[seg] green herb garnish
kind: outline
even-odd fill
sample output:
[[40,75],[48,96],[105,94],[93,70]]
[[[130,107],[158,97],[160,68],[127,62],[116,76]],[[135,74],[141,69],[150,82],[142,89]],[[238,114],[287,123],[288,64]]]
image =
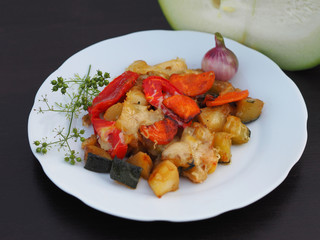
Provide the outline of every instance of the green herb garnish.
[[67,96],[67,100],[66,103],[61,103],[55,102],[55,105],[50,105],[46,95],[42,97],[39,101],[44,103],[44,107],[40,107],[34,110],[40,113],[51,112],[64,113],[68,121],[67,127],[60,128],[56,128],[52,131],[56,133],[55,138],[59,139],[50,141],[46,138],[34,141],[34,145],[36,146],[36,152],[44,154],[53,147],[58,147],[58,151],[63,148],[66,152],[64,160],[72,165],[77,162],[81,162],[82,159],[79,155],[79,153],[72,149],[70,145],[70,141],[84,141],[85,139],[83,136],[86,130],[73,127],[73,120],[79,117],[80,113],[85,110],[86,111],[92,104],[93,99],[101,92],[98,88],[108,85],[110,76],[107,72],[103,74],[99,69],[93,77],[90,77],[91,65],[90,65],[87,73],[84,77],[80,77],[77,73],[70,81],[58,76],[56,80],[51,80],[52,90],[54,92],[59,92],[63,95]]

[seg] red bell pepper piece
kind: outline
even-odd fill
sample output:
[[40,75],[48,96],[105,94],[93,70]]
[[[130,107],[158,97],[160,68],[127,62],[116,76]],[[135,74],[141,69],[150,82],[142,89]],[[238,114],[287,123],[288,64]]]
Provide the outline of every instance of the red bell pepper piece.
[[91,119],[98,118],[100,118],[100,114],[104,112],[111,106],[116,103],[125,95],[127,91],[133,87],[136,81],[139,76],[139,74],[130,71],[126,71],[111,82],[101,91],[97,97],[95,97],[92,103],[92,106],[89,107],[88,111],[91,115]]
[[110,145],[107,150],[110,154],[113,159],[116,156],[121,159],[125,157],[128,147],[126,143],[124,142],[124,138],[123,134],[121,130],[117,129],[115,125],[115,121],[108,121],[101,119],[94,119],[94,126],[97,133],[100,139],[108,145],[109,143]]
[[100,114],[105,112],[108,108],[119,101],[125,95],[128,90],[133,87],[136,81],[139,76],[136,72],[127,71],[122,74],[116,78],[100,92],[98,96],[94,98],[92,105],[88,110],[91,115],[91,120],[95,133],[105,142],[110,143],[110,147],[108,150],[112,158],[116,156],[119,158],[123,158],[127,151],[127,146],[124,141],[123,133],[115,127],[115,122],[110,121],[106,121],[100,118]]
[[150,76],[143,81],[143,90],[145,94],[146,98],[146,99],[149,103],[155,107],[160,108],[161,108],[162,102],[164,99],[164,93],[170,95],[170,96],[177,95],[181,95],[182,93],[173,85],[166,79],[162,77],[158,76]]
[[165,118],[165,119],[154,123],[154,124],[146,126],[147,125],[141,125],[139,129],[142,135],[146,138],[150,139],[151,141],[160,145],[164,145],[167,144],[172,141],[172,140],[177,133],[178,129],[178,125],[177,122],[169,118]]
[[[185,127],[190,124],[190,117],[186,117],[184,113],[179,115],[184,115],[184,119],[182,118],[171,109],[177,109],[175,108],[170,109],[163,104],[164,99],[170,97],[177,95],[182,95],[182,93],[172,84],[166,79],[162,77],[158,76],[150,76],[143,81],[143,90],[145,94],[147,101],[153,106],[162,110],[164,114],[177,122],[180,126]],[[185,102],[183,104],[177,107],[181,108],[179,113],[183,112]],[[193,101],[192,99],[189,100]]]
[[215,79],[215,75],[213,71],[208,71],[210,72],[205,72],[197,74],[193,73],[189,74],[172,74],[169,79],[170,83],[171,83],[175,86],[183,93],[188,96],[194,97],[205,93],[211,88],[213,84]]

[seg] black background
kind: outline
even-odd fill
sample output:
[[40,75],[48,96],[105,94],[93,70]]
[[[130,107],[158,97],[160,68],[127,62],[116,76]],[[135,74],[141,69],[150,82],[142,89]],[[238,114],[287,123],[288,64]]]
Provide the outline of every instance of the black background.
[[[171,29],[161,11],[157,1],[143,0],[126,0],[108,1],[104,0],[82,1],[13,1],[0,1],[0,77],[1,81],[0,94],[1,113],[0,186],[0,239],[139,239],[184,238],[209,239],[317,239],[320,235],[319,225],[320,217],[320,158],[320,151],[318,146],[320,115],[319,110],[320,68],[294,72],[285,72],[296,84],[302,93],[306,102],[309,114],[308,125],[308,140],[306,148],[300,160],[293,168],[284,182],[267,196],[247,207],[225,213],[214,218],[195,222],[183,223],[157,222],[139,222],[119,218],[94,210],[58,188],[48,179],[29,147],[27,132],[28,115],[32,107],[35,95],[42,82],[68,58],[78,51],[99,41],[140,30],[163,29]],[[287,91],[283,88],[283,98]],[[293,125],[292,134],[296,131]]]

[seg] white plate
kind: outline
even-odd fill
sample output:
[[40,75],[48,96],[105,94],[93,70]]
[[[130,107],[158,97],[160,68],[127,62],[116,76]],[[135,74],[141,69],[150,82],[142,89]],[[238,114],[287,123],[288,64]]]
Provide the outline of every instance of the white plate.
[[[131,190],[111,180],[108,174],[99,174],[88,171],[83,168],[83,163],[73,166],[63,161],[64,153],[53,150],[44,155],[36,154],[33,141],[52,135],[51,131],[54,127],[65,126],[66,122],[64,115],[47,113],[42,115],[32,110],[29,117],[28,130],[30,146],[35,156],[39,161],[48,177],[61,189],[83,201],[87,205],[106,213],[125,218],[144,221],[162,220],[180,222],[204,219],[216,216],[227,211],[243,207],[256,201],[275,189],[286,177],[293,166],[300,158],[306,145],[307,135],[307,110],[302,96],[295,84],[283,73],[277,65],[268,58],[257,52],[229,39],[225,39],[226,44],[239,58],[239,70],[232,82],[236,87],[249,90],[251,96],[262,99],[265,103],[262,115],[258,120],[248,125],[252,133],[251,140],[246,145],[232,147],[232,163],[228,165],[219,165],[215,173],[209,176],[203,184],[194,184],[186,180],[182,180],[178,191],[166,194],[160,199],[155,196],[145,180],[140,180],[136,190]],[[199,68],[201,60],[206,51],[214,46],[214,36],[210,34],[188,31],[169,31],[156,30],[139,32],[103,41],[93,45],[77,53],[68,59],[62,66],[47,78],[38,91],[33,109],[39,106],[39,96],[47,94],[50,102],[59,101],[57,97],[62,95],[51,93],[50,81],[61,75],[66,78],[73,77],[74,73],[85,75],[90,64],[93,66],[92,74],[98,69],[109,72],[113,78],[120,75],[130,63],[141,58],[151,65],[178,57],[184,58],[190,68]],[[75,124],[81,128],[81,120]],[[74,145],[80,151],[80,143]],[[87,135],[93,132],[89,129]]]

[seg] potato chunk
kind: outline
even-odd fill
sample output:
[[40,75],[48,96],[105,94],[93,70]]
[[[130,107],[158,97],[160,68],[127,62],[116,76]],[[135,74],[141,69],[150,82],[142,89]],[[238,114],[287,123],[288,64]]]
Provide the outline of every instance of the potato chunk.
[[251,133],[248,127],[241,122],[240,118],[230,115],[227,117],[227,121],[223,128],[223,131],[232,134],[232,143],[235,144],[242,144],[248,142],[250,138],[250,133]]
[[222,131],[223,127],[226,122],[228,116],[232,110],[232,107],[228,104],[226,104],[221,106],[215,107],[208,107],[201,109],[201,112],[198,118],[200,122],[208,128],[211,132],[215,132]]
[[190,179],[192,182],[199,183],[203,182],[207,177],[207,175],[215,171],[219,158],[216,150],[213,146],[214,136],[209,129],[200,123],[195,122],[190,126],[185,128],[182,134],[181,141],[188,145],[192,156],[192,161],[188,168],[182,171],[182,175]]
[[159,198],[161,198],[164,194],[168,192],[175,191],[179,188],[179,174],[178,169],[172,162],[168,160],[164,160],[157,165],[152,172],[148,180],[149,185],[153,191],[155,195]]
[[140,151],[134,155],[128,158],[127,162],[140,167],[142,168],[141,176],[145,179],[148,179],[150,174],[150,172],[153,166],[153,163],[149,155],[145,153]]
[[170,144],[162,153],[162,159],[166,159],[171,161],[172,162],[178,167],[182,167],[186,168],[189,167],[193,160],[192,154],[190,149],[188,143],[180,141]]
[[206,169],[198,165],[183,171],[182,174],[193,182],[196,183],[201,183],[207,179],[208,171],[208,169]]
[[248,123],[253,121],[257,119],[260,115],[262,111],[263,105],[264,107],[264,102],[258,99],[254,99],[249,97],[247,99],[241,100],[237,102],[236,113],[235,115],[240,118],[243,123]]
[[184,60],[179,58],[171,60],[167,61],[166,61],[152,66],[147,64],[145,61],[139,60],[132,63],[127,69],[128,70],[141,74],[156,75],[161,76],[165,78],[169,78],[171,74],[175,74],[174,73],[178,74],[183,73],[188,69],[186,64]]
[[231,137],[233,136],[229,133],[223,132],[218,132],[216,133],[215,134],[214,143],[214,147],[217,149],[218,153],[220,156],[219,162],[225,163],[229,163],[231,160],[231,148],[232,142]]
[[82,141],[81,148],[84,149],[88,146],[91,145],[98,145],[97,142],[97,136],[93,134],[92,135],[83,142]]
[[233,92],[235,89],[231,83],[229,82],[221,81],[216,79],[213,84],[213,85],[209,91],[210,92],[215,94],[219,94],[223,95],[225,93],[229,92]]

